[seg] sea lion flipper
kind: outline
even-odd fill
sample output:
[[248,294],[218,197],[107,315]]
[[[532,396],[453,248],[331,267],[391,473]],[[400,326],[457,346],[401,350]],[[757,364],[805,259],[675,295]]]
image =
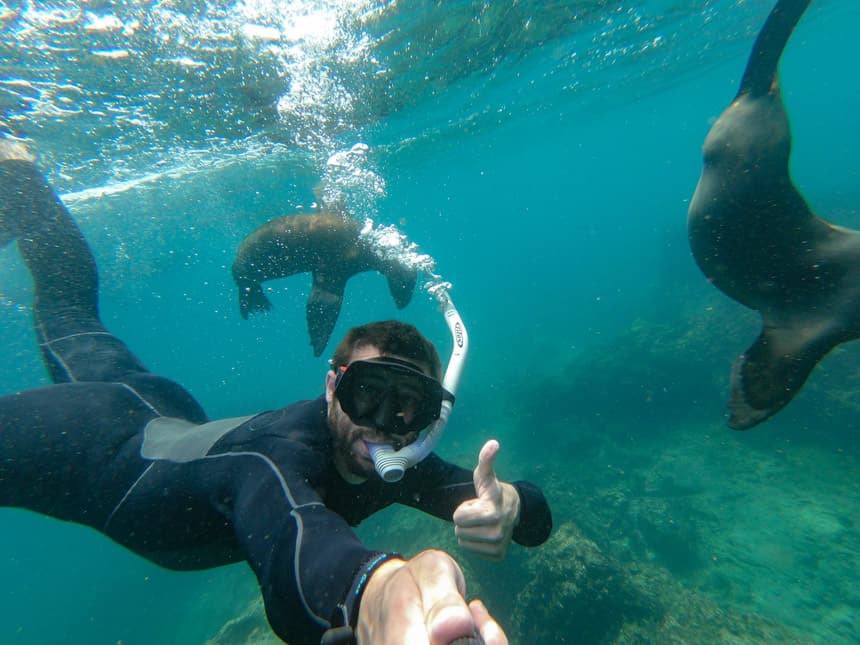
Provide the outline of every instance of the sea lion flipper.
[[411,300],[417,280],[417,270],[407,266],[398,262],[392,262],[384,272],[386,276],[390,292],[398,309],[402,309],[408,305]]
[[831,327],[828,320],[805,320],[799,317],[788,324],[777,324],[765,319],[763,329],[756,341],[735,361],[731,371],[730,418],[728,424],[735,429],[747,429],[767,419],[791,401],[805,382],[812,370],[837,342],[829,333]]
[[338,281],[326,280],[314,273],[312,290],[306,306],[306,316],[309,334],[315,357],[321,356],[329,340],[338,319],[343,301],[346,280]]
[[272,305],[270,301],[263,292],[261,284],[257,282],[246,282],[238,284],[239,292],[239,298],[240,312],[243,318],[247,320],[250,314],[261,312],[266,312],[272,310]]

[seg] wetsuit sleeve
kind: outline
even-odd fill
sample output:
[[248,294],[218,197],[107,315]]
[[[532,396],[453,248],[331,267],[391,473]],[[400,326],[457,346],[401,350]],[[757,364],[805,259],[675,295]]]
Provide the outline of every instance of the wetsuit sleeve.
[[512,537],[515,542],[523,546],[537,546],[547,541],[552,529],[552,515],[547,501],[541,490],[535,485],[526,481],[512,482],[520,497],[520,513],[519,522],[513,532]]
[[[430,455],[410,472],[410,477],[398,501],[438,517],[451,522],[455,510],[461,503],[476,497],[472,471],[455,465],[441,459],[435,453]],[[511,482],[520,496],[520,520],[513,533],[513,540],[524,546],[536,546],[546,541],[552,529],[552,517],[548,503],[540,488],[526,481]]]
[[237,482],[232,507],[228,509],[235,533],[247,560],[258,578],[269,622],[278,636],[293,645],[318,643],[326,628],[355,621],[363,584],[375,568],[385,561],[388,555],[365,547],[341,517],[325,507],[309,482],[313,480],[313,463],[318,457],[303,444],[281,439],[256,452],[240,452],[235,449],[229,455],[236,464]]

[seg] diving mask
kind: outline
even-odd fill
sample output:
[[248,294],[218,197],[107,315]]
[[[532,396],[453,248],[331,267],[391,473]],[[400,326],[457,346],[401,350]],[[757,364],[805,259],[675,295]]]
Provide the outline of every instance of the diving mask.
[[438,380],[426,375],[414,363],[391,357],[385,356],[377,358],[353,361],[348,365],[335,368],[337,375],[333,392],[344,411],[356,425],[374,428],[386,434],[403,435],[421,431],[439,418],[443,400],[454,401],[454,395],[443,388]]

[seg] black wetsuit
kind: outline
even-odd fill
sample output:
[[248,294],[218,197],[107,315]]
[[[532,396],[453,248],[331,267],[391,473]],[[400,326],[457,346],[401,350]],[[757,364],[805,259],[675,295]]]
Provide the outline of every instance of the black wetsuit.
[[[0,166],[0,242],[14,238],[35,282],[34,324],[42,353],[55,384],[0,397],[0,505],[20,507],[90,526],[159,565],[175,569],[200,569],[246,559],[257,575],[271,626],[280,637],[294,644],[317,643],[326,628],[352,622],[366,575],[390,555],[364,547],[350,527],[396,501],[449,520],[458,504],[475,496],[471,472],[431,455],[393,485],[374,479],[357,486],[346,483],[335,471],[323,397],[223,424],[195,425],[209,422],[200,406],[182,386],[147,371],[125,344],[105,330],[98,317],[97,268],[81,232],[36,168],[24,161],[1,161]],[[537,545],[547,539],[552,525],[548,505],[539,489],[525,482],[516,482],[521,501],[520,522],[513,539],[523,545]]]

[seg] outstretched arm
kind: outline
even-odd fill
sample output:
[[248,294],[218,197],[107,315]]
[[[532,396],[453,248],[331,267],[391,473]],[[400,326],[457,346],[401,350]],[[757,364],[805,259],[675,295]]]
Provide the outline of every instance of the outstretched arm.
[[334,627],[355,625],[359,605],[366,579],[392,555],[367,549],[341,517],[326,507],[311,484],[320,474],[319,455],[303,444],[280,438],[239,445],[218,457],[230,463],[234,474],[230,488],[225,496],[229,501],[226,511],[245,557],[257,576],[270,625],[279,637],[294,645],[318,644],[324,631]]
[[[463,575],[454,559],[441,551],[426,551],[409,560],[365,548],[340,516],[326,508],[304,477],[291,477],[290,472],[303,472],[313,478],[312,454],[301,444],[282,440],[262,453],[243,450],[219,455],[235,463],[237,491],[232,514],[235,533],[260,583],[270,624],[280,637],[295,645],[322,643],[347,643],[354,633],[360,644],[413,643],[432,645],[443,645],[479,633],[488,645],[505,645],[508,640],[480,603],[466,604]],[[304,468],[282,467],[290,458],[302,461]]]

